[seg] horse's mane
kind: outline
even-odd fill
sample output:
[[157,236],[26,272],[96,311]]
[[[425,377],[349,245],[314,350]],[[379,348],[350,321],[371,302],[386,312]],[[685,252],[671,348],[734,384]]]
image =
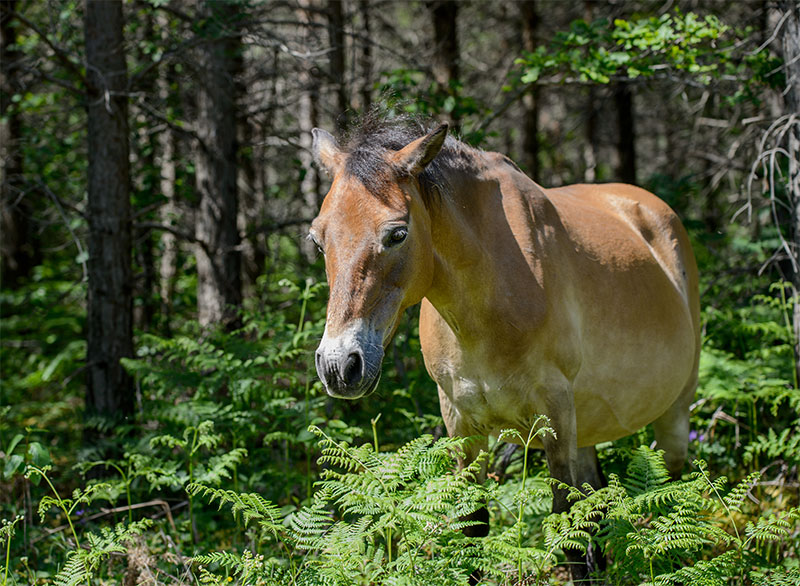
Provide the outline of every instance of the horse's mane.
[[[384,112],[373,110],[352,127],[347,134],[344,144],[346,159],[345,169],[347,173],[359,179],[371,194],[381,199],[386,192],[385,185],[393,177],[391,169],[387,166],[385,158],[391,151],[398,151],[414,140],[423,136],[432,130],[435,126],[432,121],[411,115],[388,115]],[[448,135],[440,152],[419,176],[420,185],[426,205],[436,203],[442,195],[451,193],[449,176],[453,170],[465,170],[474,168],[474,149]]]

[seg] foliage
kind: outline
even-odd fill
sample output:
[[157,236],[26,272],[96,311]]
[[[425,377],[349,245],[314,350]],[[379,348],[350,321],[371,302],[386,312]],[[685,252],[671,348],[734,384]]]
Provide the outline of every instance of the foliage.
[[[33,243],[43,252],[28,276],[0,290],[0,574],[3,586],[46,584],[465,584],[477,569],[485,586],[563,582],[563,547],[594,547],[609,557],[602,581],[618,584],[796,584],[800,579],[797,481],[800,456],[800,391],[792,364],[794,297],[773,266],[782,238],[755,203],[752,226],[730,226],[727,220],[754,139],[743,119],[760,116],[772,88],[784,85],[776,53],[755,48],[762,41],[734,2],[724,17],[674,13],[623,19],[612,4],[597,9],[609,18],[539,33],[548,38],[513,71],[519,94],[500,92],[522,32],[488,25],[501,13],[518,28],[517,4],[462,3],[463,78],[443,87],[433,81],[420,34],[429,21],[422,3],[383,3],[369,39],[358,30],[366,15],[349,22],[348,49],[373,53],[376,76],[319,82],[330,55],[318,12],[303,26],[295,9],[274,3],[240,3],[245,51],[239,83],[249,90],[241,109],[242,249],[257,248],[238,331],[202,328],[194,321],[196,269],[191,246],[195,207],[196,49],[200,25],[176,5],[159,1],[125,4],[130,87],[136,355],[124,362],[136,381],[136,413],[101,445],[83,434],[95,422],[83,420],[86,308],[86,117],[81,78],[82,47],[81,2],[16,3],[33,27],[16,23],[23,88],[4,101],[3,122],[19,114],[22,130],[15,140],[24,168],[12,200],[27,203]],[[302,111],[308,94],[319,125],[331,127],[337,116],[326,104],[335,84],[379,90],[390,108],[459,120],[464,140],[521,157],[520,99],[538,84],[540,156],[548,162],[543,184],[583,181],[583,162],[558,167],[569,152],[579,160],[587,142],[584,95],[558,83],[598,86],[621,80],[668,80],[671,90],[656,100],[639,84],[649,108],[637,110],[638,157],[651,188],[678,210],[691,232],[702,275],[704,340],[697,400],[692,409],[690,459],[697,463],[681,480],[670,481],[648,429],[598,448],[609,486],[570,490],[575,502],[569,513],[549,515],[553,482],[533,439],[548,430],[542,421],[526,436],[505,432],[524,448],[514,451],[492,437],[492,451],[462,471],[455,458],[466,440],[445,439],[434,386],[421,363],[416,308],[404,317],[388,350],[381,389],[361,404],[328,399],[315,379],[312,350],[324,327],[324,268],[306,253],[294,229],[315,212],[320,193],[299,193],[297,185],[314,172],[304,164]],[[600,88],[595,94],[600,165],[613,166],[611,111]],[[179,240],[171,297],[162,299],[156,272],[167,251],[163,223]],[[466,539],[463,517],[486,503],[491,516],[489,537]],[[566,23],[578,9],[552,3],[542,23]],[[168,163],[174,165],[174,211],[162,216]],[[763,174],[753,174],[753,184],[786,168],[765,148]],[[727,185],[697,152],[725,158]],[[674,130],[658,118],[671,108],[684,120]],[[398,13],[406,19],[400,32],[380,26]],[[765,197],[781,215],[784,193]],[[706,130],[708,121],[727,126],[723,137]],[[475,483],[481,462],[490,470],[487,482]],[[176,141],[170,156],[159,141],[168,134]]]
[[707,85],[715,78],[726,76],[743,80],[747,83],[767,83],[782,88],[782,81],[772,73],[778,64],[775,59],[764,52],[742,54],[738,42],[746,33],[733,30],[714,15],[699,16],[692,12],[684,14],[677,10],[673,13],[632,20],[616,19],[611,24],[603,19],[588,23],[582,20],[574,21],[568,31],[557,32],[548,45],[539,46],[535,52],[526,54],[516,62],[522,67],[521,82],[527,84],[533,83],[545,76],[559,74],[566,78],[572,76],[581,81],[605,84],[614,79],[630,79],[677,75],[690,76],[692,81]]

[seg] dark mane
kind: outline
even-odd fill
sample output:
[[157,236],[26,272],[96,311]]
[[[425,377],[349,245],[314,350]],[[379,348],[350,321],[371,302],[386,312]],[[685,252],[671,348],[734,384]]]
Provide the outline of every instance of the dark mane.
[[[414,140],[430,132],[435,127],[428,122],[408,115],[389,117],[381,113],[369,113],[362,121],[349,131],[343,148],[347,154],[345,171],[360,180],[371,194],[379,198],[385,193],[384,187],[388,181],[396,178],[395,171],[386,164],[386,156],[391,152],[400,150]],[[452,137],[448,136],[440,152],[419,177],[423,197],[427,206],[434,203],[443,195],[450,192],[449,170],[455,168],[466,168],[471,157],[471,148]]]

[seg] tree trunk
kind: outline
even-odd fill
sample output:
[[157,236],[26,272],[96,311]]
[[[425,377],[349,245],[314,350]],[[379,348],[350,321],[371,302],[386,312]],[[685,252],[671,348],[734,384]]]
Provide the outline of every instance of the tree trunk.
[[359,62],[360,62],[361,88],[361,110],[366,113],[370,109],[372,102],[372,90],[373,82],[372,77],[373,59],[372,55],[371,16],[370,0],[360,0],[360,10],[362,21],[363,38]]
[[85,32],[87,67],[88,131],[88,198],[89,252],[87,378],[87,414],[118,418],[133,414],[134,398],[131,379],[120,363],[120,358],[133,356],[132,317],[131,222],[127,102],[127,72],[124,50],[122,1],[87,0],[85,16]]
[[[311,152],[312,144],[312,129],[319,125],[319,115],[317,107],[320,95],[319,78],[311,73],[311,62],[299,76],[301,94],[298,101],[297,117],[299,134],[298,141],[301,148],[298,155],[300,163],[299,185],[301,202],[298,216],[313,217],[320,208],[322,193],[322,183],[319,171],[314,165]],[[298,19],[307,25],[305,31],[305,41],[309,46],[313,46],[311,37],[316,34],[314,25],[316,3],[312,0],[300,0],[297,12]],[[300,248],[304,258],[310,263],[314,262],[319,254],[316,247],[309,239],[301,239]]]
[[[134,104],[130,106],[130,117],[133,122],[130,150],[132,204],[133,208],[146,208],[156,203],[159,180],[155,157],[158,149],[157,138],[145,122],[145,113]],[[149,331],[159,308],[155,261],[155,236],[149,228],[138,228],[134,226],[132,243],[134,263],[133,316],[134,329]],[[135,59],[141,63],[146,63],[149,57],[145,51],[145,41],[154,38],[155,28],[154,13],[150,12],[141,17],[139,37],[131,39],[136,52]],[[158,71],[154,69],[139,79],[137,87],[142,89],[149,95],[157,95]]]
[[[460,70],[459,65],[460,59],[458,39],[457,20],[459,6],[458,2],[442,0],[427,1],[427,5],[431,12],[434,30],[434,42],[435,48],[433,56],[432,68],[434,79],[438,85],[441,93],[447,97],[457,98],[458,93],[457,84],[460,77]],[[449,120],[452,124],[455,131],[458,132],[460,123],[459,111],[455,110],[447,113]]]
[[[171,226],[176,224],[179,212],[176,199],[175,185],[176,179],[176,139],[172,129],[166,128],[158,135],[158,166],[160,171],[159,186],[159,191],[166,201],[159,209],[160,223]],[[175,291],[175,283],[177,275],[178,253],[178,244],[176,236],[171,232],[164,230],[160,236],[161,257],[158,265],[159,283],[160,311],[166,332],[170,331],[169,324],[172,311],[172,301]]]
[[634,114],[633,97],[628,83],[620,82],[615,86],[614,95],[617,112],[618,134],[618,152],[619,156],[618,179],[625,183],[636,184],[635,120]]
[[[260,234],[248,234],[248,228],[255,224],[263,223],[266,215],[264,195],[265,188],[259,172],[255,145],[260,141],[258,119],[242,116],[238,116],[238,137],[240,146],[238,182],[239,188],[239,204],[238,227],[240,234],[246,235],[241,242],[241,268],[243,297],[253,297],[257,280],[264,272],[264,260],[263,247],[259,239]],[[250,62],[245,63],[244,56],[240,51],[237,67],[239,79],[254,79]],[[260,82],[264,85],[257,87],[253,92],[262,97],[266,85],[271,97],[274,80],[274,78]],[[241,81],[237,84],[237,95],[245,95],[245,87]],[[267,104],[274,103],[267,100]]]
[[241,290],[239,238],[237,227],[238,196],[237,191],[236,85],[234,78],[241,45],[238,37],[232,34],[238,10],[237,5],[209,0],[202,5],[201,10],[206,21],[204,32],[206,39],[198,55],[198,71],[199,75],[197,129],[199,140],[196,165],[196,180],[200,204],[195,233],[198,242],[196,251],[198,282],[197,290],[198,318],[201,325],[206,326],[221,322],[227,327],[236,327],[237,309],[241,302]]
[[[159,209],[159,222],[164,225],[173,226],[177,224],[179,212],[176,196],[176,162],[178,158],[177,140],[175,132],[167,125],[157,136],[156,155],[156,164],[159,171],[158,191],[165,201]],[[171,330],[170,325],[177,272],[179,245],[176,235],[164,229],[159,236],[161,254],[158,263],[158,284],[161,318],[165,332],[169,334]],[[159,69],[156,79],[157,98],[166,110],[177,101],[169,84],[174,75],[174,68],[167,64]],[[156,18],[161,40],[166,44],[169,40],[170,19],[161,11],[156,11]]]
[[[589,85],[587,92],[585,133],[585,140],[583,149],[584,167],[584,175],[583,180],[587,183],[594,183],[597,179],[597,164],[599,147],[598,140],[598,129],[599,123],[597,93],[594,85]],[[594,7],[592,2],[586,1],[584,4],[584,13],[586,22],[593,22]]]
[[343,4],[341,0],[328,0],[328,27],[330,50],[330,76],[335,88],[336,102],[336,120],[338,127],[342,130],[347,128],[349,112],[349,104],[346,77],[345,61],[346,63]]
[[798,296],[800,291],[800,5],[794,0],[782,0],[778,6],[783,14],[790,13],[781,31],[781,42],[787,87],[784,93],[785,112],[789,117],[786,123],[790,125],[787,134],[788,174],[786,187],[792,213],[789,235],[791,253],[793,258],[791,279],[794,291],[794,307],[793,324],[795,343],[795,384],[800,377],[800,300]]
[[16,1],[5,1],[0,4],[0,236],[0,277],[3,287],[15,287],[21,279],[27,277],[39,259],[39,248],[29,222],[31,207],[29,200],[24,194],[22,153],[19,144],[21,133],[21,119],[17,107],[12,104],[13,95],[21,91],[18,65],[23,56],[14,46],[17,35],[14,24],[13,14],[16,8]]
[[[523,163],[529,176],[535,181],[539,181],[539,113],[540,89],[535,83],[523,98],[524,115],[523,126]],[[538,44],[537,31],[539,19],[536,9],[536,4],[534,0],[529,0],[519,3],[523,26],[523,49],[528,52],[534,52]]]

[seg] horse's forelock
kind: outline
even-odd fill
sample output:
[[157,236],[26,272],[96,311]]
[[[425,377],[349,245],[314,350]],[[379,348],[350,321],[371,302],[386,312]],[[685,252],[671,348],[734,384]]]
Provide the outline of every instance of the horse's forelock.
[[[359,180],[372,195],[381,200],[388,196],[387,186],[390,181],[396,178],[395,172],[387,162],[388,155],[401,149],[413,141],[425,135],[428,131],[425,123],[414,117],[406,116],[391,118],[370,114],[348,133],[344,149],[346,155],[345,172]],[[445,171],[446,167],[445,159],[461,144],[449,136],[440,154],[419,176],[422,193],[426,206],[436,202],[448,183]]]

